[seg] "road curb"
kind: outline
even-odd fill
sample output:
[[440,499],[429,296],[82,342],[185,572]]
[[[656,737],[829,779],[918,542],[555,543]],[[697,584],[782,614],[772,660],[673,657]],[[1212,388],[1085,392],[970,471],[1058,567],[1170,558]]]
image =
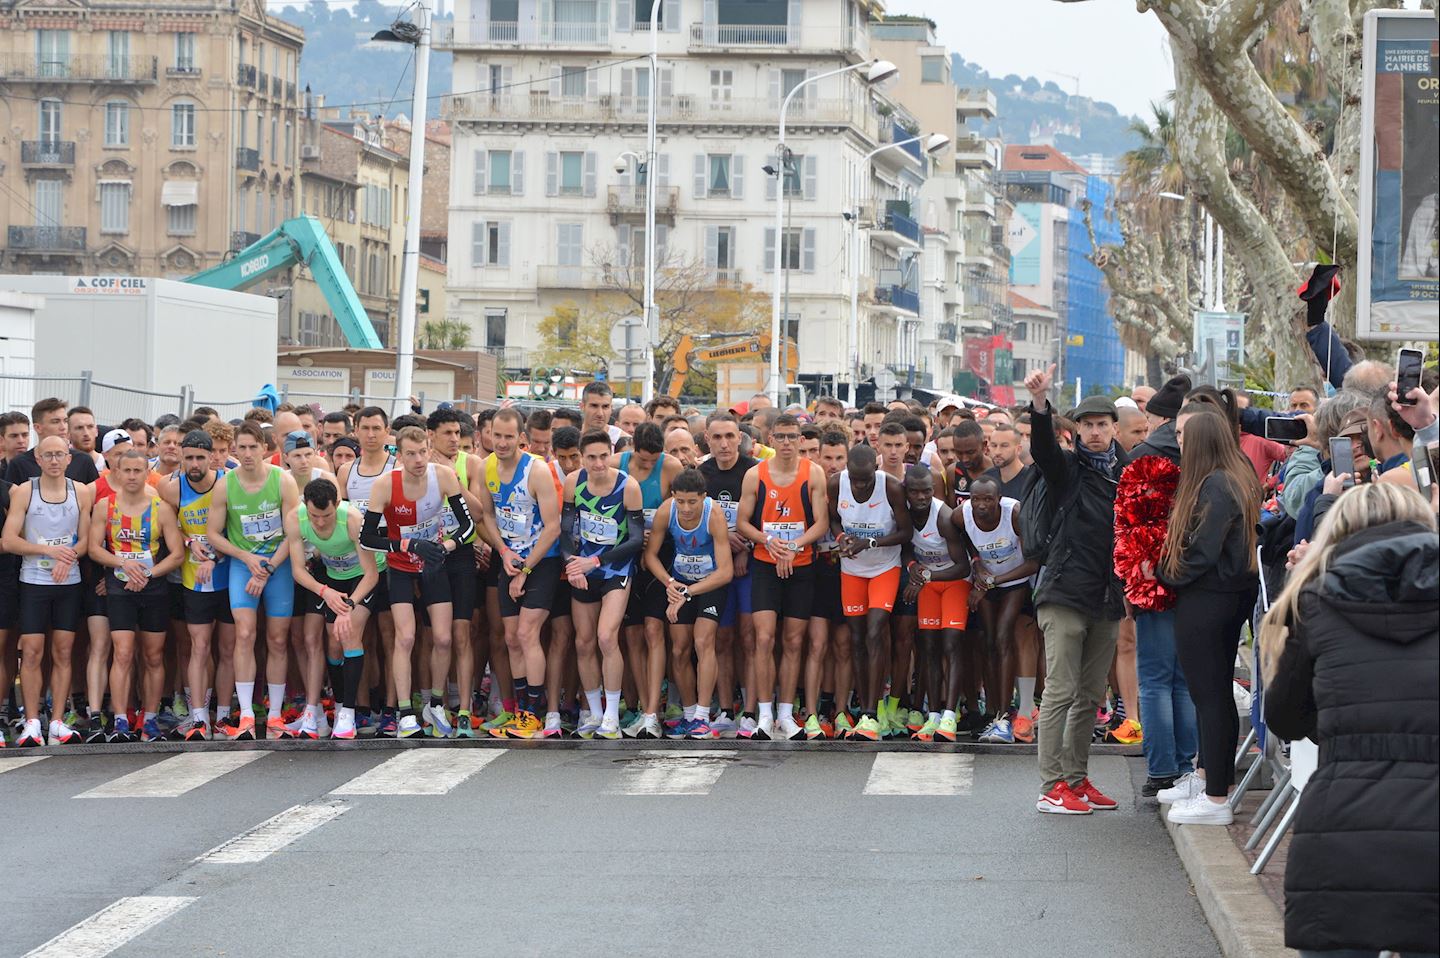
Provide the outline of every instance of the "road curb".
[[1226,828],[1202,826],[1180,826],[1169,822],[1166,813],[1169,806],[1159,805],[1159,814],[1185,867],[1204,914],[1226,958],[1293,958],[1297,954],[1283,944],[1283,916],[1249,870],[1250,863],[1236,846]]

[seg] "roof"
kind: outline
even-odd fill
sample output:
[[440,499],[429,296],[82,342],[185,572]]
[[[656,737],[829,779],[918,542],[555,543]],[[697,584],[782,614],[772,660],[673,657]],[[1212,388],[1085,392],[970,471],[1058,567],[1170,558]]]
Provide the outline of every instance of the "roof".
[[1005,171],[1066,172],[1087,175],[1089,172],[1052,146],[1028,145],[1012,145],[1006,145],[1002,166]]
[[1047,313],[1052,316],[1056,315],[1052,308],[1036,302],[1013,291],[1008,291],[1008,301],[1012,310],[1019,311]]

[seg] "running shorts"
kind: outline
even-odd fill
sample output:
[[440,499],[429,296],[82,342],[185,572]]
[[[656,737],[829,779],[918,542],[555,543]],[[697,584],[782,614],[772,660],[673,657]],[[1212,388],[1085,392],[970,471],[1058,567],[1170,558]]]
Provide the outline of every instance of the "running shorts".
[[290,618],[294,612],[295,588],[290,562],[271,563],[272,570],[260,596],[251,596],[245,591],[251,577],[249,569],[244,562],[233,559],[228,564],[228,590],[232,610],[257,610],[263,600],[266,615],[271,618]]
[[19,586],[19,630],[21,635],[44,633],[50,630],[76,632],[80,620],[81,590],[85,587],[80,583],[65,585],[40,585],[21,582]]
[[627,605],[627,612],[622,624],[626,626],[641,626],[645,619],[657,619],[667,622],[666,609],[668,603],[665,586],[647,571],[641,570],[635,573],[632,583],[631,597]]
[[968,598],[971,586],[967,580],[929,582],[923,587],[918,598],[919,626],[922,630],[965,629],[968,622]]
[[388,580],[388,594],[390,606],[401,605],[417,605],[417,593],[419,600],[418,604],[425,607],[452,602],[449,577],[442,567],[438,574],[412,573],[389,567],[387,571]]
[[[558,600],[558,588],[561,581],[562,565],[563,560],[557,556],[542,559],[527,576],[521,575],[525,580],[525,587],[519,600],[513,599],[510,594],[511,577],[501,571],[498,589],[499,608],[502,617],[511,617],[517,615],[521,609],[559,610],[560,606]],[[563,611],[569,613],[568,601]]]
[[[700,618],[718,623],[723,615],[728,595],[728,589],[722,588],[694,596],[680,607],[677,614],[677,625],[694,625]],[[668,622],[667,615],[664,620]]]
[[474,553],[472,548],[461,543],[447,558],[445,564],[445,574],[448,579],[454,619],[468,621],[473,615],[479,594]]
[[[317,577],[321,584],[346,595],[352,595],[364,576],[347,579],[333,579],[327,576]],[[324,600],[317,597],[315,606],[306,610],[307,614],[322,614],[327,623],[335,623],[337,615]],[[375,600],[386,584],[382,581],[363,599],[355,605],[359,608],[363,608],[372,615],[375,611]]]
[[631,576],[604,577],[598,576],[587,576],[587,583],[588,587],[584,589],[572,588],[571,595],[573,601],[588,604],[598,603],[609,593],[628,588],[631,583]]
[[202,592],[186,589],[184,597],[184,618],[187,623],[193,625],[230,624],[234,622],[227,589],[209,592]]
[[783,618],[806,620],[810,618],[813,605],[814,564],[793,567],[791,577],[781,579],[774,564],[752,559],[751,573],[752,583],[752,608],[754,612],[772,612]]
[[168,584],[163,580],[151,580],[141,592],[130,591],[112,574],[106,574],[106,582],[108,619],[112,631],[125,631],[164,632],[168,629],[169,611]]
[[889,612],[893,611],[898,593],[901,569],[897,566],[870,579],[841,572],[841,592],[844,615],[851,617],[864,616],[869,610],[880,609]]
[[752,558],[750,566],[745,575],[734,577],[727,587],[727,595],[719,625],[723,628],[736,626],[738,615],[750,615],[753,611],[752,598],[753,570],[755,563]]

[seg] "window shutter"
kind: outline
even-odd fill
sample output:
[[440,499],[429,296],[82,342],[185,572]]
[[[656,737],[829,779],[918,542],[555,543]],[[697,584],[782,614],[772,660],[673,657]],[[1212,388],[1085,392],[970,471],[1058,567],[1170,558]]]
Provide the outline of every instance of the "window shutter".
[[[812,105],[817,94],[816,88],[820,84],[806,83],[801,92],[801,99],[804,104]],[[807,69],[805,76],[806,81],[813,80],[818,73],[813,69]]]
[[598,98],[599,71],[594,69],[589,69],[586,75],[586,93],[587,99],[593,101]]
[[627,67],[622,67],[620,71],[620,76],[621,84],[620,91],[622,102],[628,105],[635,94],[635,69]]
[[655,263],[657,270],[665,263],[667,251],[669,227],[663,224],[657,224],[655,237],[656,241],[655,255],[656,259]]
[[476,268],[483,268],[486,264],[486,249],[487,223],[483,219],[472,222],[472,266]]
[[475,196],[484,195],[486,191],[487,161],[488,155],[486,150],[475,150],[474,155],[475,160],[474,171],[474,179],[473,192]]
[[551,151],[545,153],[546,161],[546,184],[545,188],[547,196],[558,196],[559,158],[558,153]]
[[801,257],[801,268],[803,272],[814,273],[816,266],[816,255],[815,246],[816,232],[814,228],[808,227],[802,230]]
[[801,14],[804,0],[788,0],[788,31],[787,40],[789,45],[796,45],[800,42],[799,30],[801,23]]
[[627,33],[632,31],[634,19],[634,10],[632,0],[616,0],[615,28],[617,32]]
[[657,188],[668,188],[670,184],[670,166],[668,154],[657,154],[656,159],[656,182]]
[[504,66],[501,72],[501,81],[503,89],[499,92],[508,96],[513,88],[513,67],[509,66]]
[[597,154],[592,151],[587,151],[584,156],[584,196],[591,197],[596,196],[598,174],[597,169]]
[[561,67],[557,65],[552,67],[552,71],[549,88],[549,95],[551,100],[559,100],[562,95]]
[[733,154],[731,158],[731,198],[739,200],[744,198],[744,156],[740,154]]
[[522,196],[524,188],[524,153],[520,151],[513,151],[511,155],[511,194],[517,196]]
[[781,70],[772,68],[769,72],[769,106],[773,109],[778,109],[781,101]]
[[818,175],[818,157],[810,155],[803,158],[803,199],[808,200],[813,200],[817,197]]
[[765,175],[766,187],[765,196],[768,201],[774,201],[777,195],[778,185],[783,179],[784,171],[777,154],[771,154],[769,161],[769,165],[778,172],[776,176]]
[[495,265],[507,268],[510,264],[510,252],[511,224],[507,221],[498,224],[498,238],[497,261]]
[[631,227],[627,224],[620,224],[617,229],[618,246],[617,265],[623,268],[630,266],[631,240]]
[[774,273],[775,243],[775,227],[767,226],[764,231],[764,246],[763,271],[769,273]]
[[704,226],[705,253],[704,265],[708,268],[713,269],[718,266],[718,242],[719,226]]
[[678,32],[680,28],[681,13],[679,0],[664,0],[664,5],[662,9],[662,27],[664,32]]
[[694,169],[694,186],[696,199],[705,199],[707,195],[707,158],[705,154],[699,154],[695,156]]
[[661,105],[671,102],[673,96],[673,86],[674,72],[672,67],[661,68],[658,72],[658,87]]

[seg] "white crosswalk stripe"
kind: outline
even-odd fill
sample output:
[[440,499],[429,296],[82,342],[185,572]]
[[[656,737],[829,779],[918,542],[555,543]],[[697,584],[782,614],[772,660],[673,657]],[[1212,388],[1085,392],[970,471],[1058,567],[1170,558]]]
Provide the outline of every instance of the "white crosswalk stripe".
[[169,896],[138,896],[123,898],[70,928],[44,944],[26,954],[25,958],[102,958],[196,901],[195,897]]
[[723,773],[729,762],[738,753],[732,750],[695,752],[676,750],[657,750],[640,753],[635,759],[624,764],[620,771],[620,781],[605,789],[607,795],[707,795]]
[[180,754],[150,765],[79,794],[75,798],[109,799],[126,798],[166,798],[177,797],[259,759],[270,753],[259,751],[228,751],[224,752],[193,752]]
[[34,755],[11,758],[0,761],[0,774],[19,769],[43,760],[49,756],[43,755]]
[[258,863],[347,811],[350,807],[339,800],[304,804],[291,807],[244,833],[228,841],[197,858],[197,862],[204,864],[249,864]]
[[332,791],[331,795],[444,795],[504,754],[505,749],[462,749],[454,748],[434,749],[420,748],[405,751],[359,775]]
[[958,796],[970,794],[973,785],[974,757],[968,754],[933,754],[910,752],[877,753],[864,789],[864,795],[897,796]]

